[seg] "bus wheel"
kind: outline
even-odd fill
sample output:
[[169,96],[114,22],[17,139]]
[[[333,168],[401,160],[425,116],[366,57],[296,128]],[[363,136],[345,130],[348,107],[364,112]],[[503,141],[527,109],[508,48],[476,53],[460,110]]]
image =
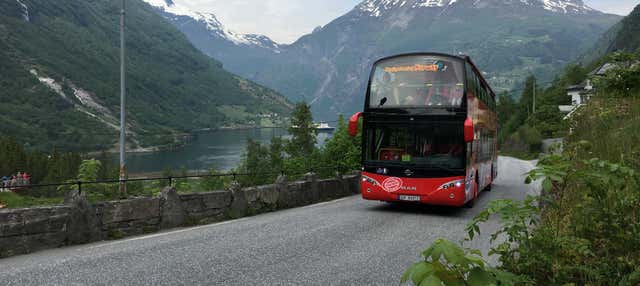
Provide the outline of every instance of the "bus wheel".
[[467,202],[464,206],[465,208],[469,208],[469,209],[473,208],[475,204],[476,199],[474,196],[474,198]]
[[492,183],[490,184],[486,187],[485,186],[485,190],[483,191],[489,192],[493,191],[492,190]]
[[492,189],[494,178],[493,173],[494,175],[493,169],[492,167],[491,172],[491,180],[490,184],[486,187],[485,187],[484,191],[491,192],[492,190]]
[[477,199],[479,186],[478,179],[478,174],[476,171],[475,180],[474,197],[464,205],[467,208],[473,208],[475,204],[475,200]]

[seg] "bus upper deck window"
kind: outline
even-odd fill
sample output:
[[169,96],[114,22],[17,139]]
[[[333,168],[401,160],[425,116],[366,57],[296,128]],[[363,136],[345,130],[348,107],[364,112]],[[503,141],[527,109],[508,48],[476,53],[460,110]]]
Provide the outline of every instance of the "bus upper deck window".
[[374,72],[371,82],[369,98],[369,106],[373,108],[416,107],[460,107],[462,103],[464,84],[464,69],[462,63],[456,60],[445,57],[435,56],[407,56],[394,58],[378,63],[374,68]]

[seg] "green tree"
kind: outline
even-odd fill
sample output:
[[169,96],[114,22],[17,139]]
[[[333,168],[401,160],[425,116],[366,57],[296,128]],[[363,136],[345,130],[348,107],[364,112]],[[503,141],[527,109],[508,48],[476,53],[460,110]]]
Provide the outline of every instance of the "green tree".
[[[101,201],[111,199],[116,197],[116,190],[118,189],[112,187],[107,184],[101,184],[92,183],[90,184],[82,184],[81,186],[75,185],[67,185],[58,187],[59,195],[67,191],[81,187],[81,191],[87,193],[90,200],[95,201]],[[87,160],[82,160],[77,169],[77,175],[75,179],[66,181],[69,183],[84,182],[82,183],[96,182],[103,165],[99,160],[93,159],[89,159]]]
[[348,132],[348,127],[342,114],[340,115],[338,121],[337,127],[331,139],[328,140],[323,147],[321,153],[323,166],[332,168],[326,170],[327,175],[332,172],[337,170],[343,173],[355,170],[357,170],[361,160],[361,153],[360,136],[355,137],[351,137]]
[[615,67],[607,71],[603,78],[598,79],[597,83],[600,88],[604,91],[606,96],[621,96],[625,97],[636,96],[640,93],[640,58],[637,54],[622,53],[615,53],[609,57],[611,62]]
[[78,173],[77,180],[84,182],[90,182],[97,181],[99,173],[102,167],[102,163],[95,159],[91,159],[87,160],[83,160],[78,169]]
[[222,174],[218,170],[214,164],[209,169],[209,174],[208,172],[209,177],[205,177],[201,179],[200,184],[200,189],[204,191],[208,191],[221,190],[225,188],[229,181],[226,177],[220,176]]
[[300,157],[311,154],[317,148],[315,147],[316,141],[316,131],[314,126],[312,113],[309,105],[305,103],[298,103],[293,111],[291,121],[291,125],[288,129],[288,131],[292,136],[287,145],[287,151],[290,156],[296,157]]
[[270,163],[272,170],[277,171],[284,171],[285,151],[285,141],[280,137],[272,137],[269,147],[269,157]]
[[578,64],[569,64],[565,70],[564,74],[564,78],[566,82],[566,84],[571,85],[575,85],[579,84],[586,79],[588,72],[585,68]]
[[249,138],[247,141],[247,146],[241,163],[239,169],[240,173],[247,174],[237,177],[238,181],[244,186],[251,186],[260,185],[268,183],[272,183],[272,180],[275,175],[274,171],[271,167],[270,152],[269,148]]
[[501,127],[499,135],[499,144],[501,145],[508,136],[509,135],[514,132],[517,124],[516,120],[512,120],[518,109],[518,105],[516,101],[510,96],[505,92],[500,96],[496,106],[496,110],[499,122]]
[[[533,113],[534,91],[534,85],[537,85],[537,79],[533,76],[529,76],[526,80],[524,86],[520,99],[519,104],[519,111],[516,115],[520,122],[524,122],[528,116]],[[536,89],[536,91],[536,97],[540,95]]]
[[543,105],[539,107],[536,113],[532,114],[527,121],[528,125],[532,126],[539,131],[542,137],[546,138],[550,138],[558,136],[562,133],[566,133],[567,126],[563,118],[563,114],[559,112],[557,105]]

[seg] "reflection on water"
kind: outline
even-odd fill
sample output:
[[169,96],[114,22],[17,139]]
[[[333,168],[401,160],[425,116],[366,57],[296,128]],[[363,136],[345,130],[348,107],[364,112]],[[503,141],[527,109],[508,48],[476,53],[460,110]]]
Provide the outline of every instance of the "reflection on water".
[[[216,166],[220,170],[228,170],[237,167],[246,146],[246,141],[248,137],[262,143],[268,143],[272,137],[280,136],[284,138],[290,138],[285,129],[251,129],[249,130],[228,130],[199,133],[189,145],[175,150],[170,150],[153,153],[143,153],[127,154],[127,166],[130,173],[155,172],[161,171],[168,167],[177,170],[184,167],[190,170],[203,170],[208,169],[212,166]],[[332,134],[321,131],[318,135],[318,146],[322,146]]]

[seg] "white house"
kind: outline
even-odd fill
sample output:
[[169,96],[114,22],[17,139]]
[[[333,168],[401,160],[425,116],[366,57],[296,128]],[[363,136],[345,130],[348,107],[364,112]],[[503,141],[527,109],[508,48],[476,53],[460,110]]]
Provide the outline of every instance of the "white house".
[[564,114],[566,114],[564,118],[565,120],[570,118],[579,108],[585,104],[595,95],[595,90],[591,78],[599,76],[604,76],[606,72],[616,65],[609,63],[605,63],[605,64],[596,69],[588,74],[588,79],[578,85],[569,86],[566,90],[569,97],[571,97],[571,105],[560,105],[559,110]]
[[580,85],[576,85],[570,86],[566,89],[567,93],[571,98],[571,105],[563,105],[559,106],[559,110],[564,114],[567,114],[564,118],[565,120],[571,117],[575,111],[577,111],[580,107],[588,102],[595,93],[595,91],[591,80],[588,79]]

